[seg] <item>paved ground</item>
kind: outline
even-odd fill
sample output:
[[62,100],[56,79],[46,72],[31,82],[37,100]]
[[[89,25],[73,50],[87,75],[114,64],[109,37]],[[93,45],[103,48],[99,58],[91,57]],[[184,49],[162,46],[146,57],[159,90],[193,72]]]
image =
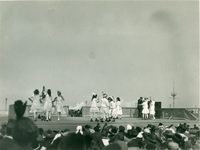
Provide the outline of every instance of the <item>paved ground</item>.
[[[87,124],[92,126],[92,127],[96,126],[97,123],[95,122],[90,122],[90,118],[88,117],[67,117],[63,116],[61,117],[61,121],[57,121],[57,117],[55,116],[53,116],[52,121],[48,122],[39,120],[34,123],[40,128],[42,128],[45,130],[49,129],[53,130],[57,130],[70,129],[71,131],[75,131],[77,125],[85,125]],[[194,124],[199,124],[199,121],[187,120],[176,120],[162,119],[148,120],[144,120],[136,118],[122,118],[122,120],[117,119],[115,122],[110,122],[106,124],[111,125],[113,125],[118,127],[121,125],[125,126],[128,124],[135,126],[145,127],[148,124],[152,124],[157,126],[161,121],[165,126],[167,126],[172,124],[175,126],[176,126],[180,123],[186,123],[190,125],[190,127],[193,127]],[[7,117],[0,117],[0,124],[6,123],[8,119]],[[100,123],[101,127],[103,127],[104,123]],[[32,117],[31,119],[33,119]]]

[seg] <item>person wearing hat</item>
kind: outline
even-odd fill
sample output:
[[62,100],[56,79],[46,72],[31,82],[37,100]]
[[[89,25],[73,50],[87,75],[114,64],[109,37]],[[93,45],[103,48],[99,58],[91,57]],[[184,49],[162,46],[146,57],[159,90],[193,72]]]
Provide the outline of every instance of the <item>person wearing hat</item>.
[[107,99],[107,94],[105,93],[103,93],[103,97],[101,101],[101,122],[108,121],[109,119],[109,112],[108,114],[109,110],[109,103]]
[[51,130],[49,128],[48,130],[43,132],[43,136],[44,140],[42,143],[42,144],[44,147],[48,147],[52,144],[51,143],[53,140],[56,134]]
[[60,115],[62,114],[60,113],[65,114],[65,111],[63,107],[63,101],[65,100],[63,96],[61,95],[61,91],[57,91],[57,97],[54,97],[56,98],[52,101],[54,102],[55,100],[56,106],[56,110],[58,114],[58,122],[60,119]]
[[101,133],[100,130],[101,132],[99,123],[94,127],[95,133],[92,134],[93,143],[92,144],[92,148],[95,149],[103,149],[104,146]]
[[167,149],[168,147],[168,143],[173,141],[172,136],[173,138],[173,132],[170,130],[165,130],[165,132],[163,134],[164,137],[162,145],[161,144],[162,149]]
[[97,107],[97,103],[99,99],[100,98],[98,98],[96,93],[92,93],[92,97],[91,102],[90,112],[91,116],[90,115],[91,119],[90,122],[93,122],[93,118],[96,120],[94,121],[98,121],[97,116],[97,112],[99,112],[99,108]]
[[138,100],[137,106],[138,112],[138,118],[142,118],[142,110],[143,108],[141,104],[143,103],[143,97],[140,97]]

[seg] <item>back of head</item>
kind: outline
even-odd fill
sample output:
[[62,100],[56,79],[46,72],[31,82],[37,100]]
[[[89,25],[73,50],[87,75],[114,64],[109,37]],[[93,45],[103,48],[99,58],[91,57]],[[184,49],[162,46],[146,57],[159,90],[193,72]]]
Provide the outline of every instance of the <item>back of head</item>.
[[84,138],[84,136],[79,133],[75,134],[77,133],[69,133],[68,135],[63,138],[58,147],[58,150],[67,150],[65,149],[70,150],[83,150],[85,145]]
[[13,127],[12,134],[13,138],[17,143],[18,145],[22,146],[26,146],[30,144],[38,137],[38,129],[34,123],[30,118],[24,117],[23,116],[26,109],[26,102],[24,103],[20,100],[16,100],[14,104],[15,111],[17,118],[17,119]]
[[28,145],[29,144],[35,139],[38,137],[38,130],[36,126],[32,120],[28,118],[24,117],[22,118],[16,122],[14,127],[12,131],[12,134],[13,138],[19,145],[24,146]]

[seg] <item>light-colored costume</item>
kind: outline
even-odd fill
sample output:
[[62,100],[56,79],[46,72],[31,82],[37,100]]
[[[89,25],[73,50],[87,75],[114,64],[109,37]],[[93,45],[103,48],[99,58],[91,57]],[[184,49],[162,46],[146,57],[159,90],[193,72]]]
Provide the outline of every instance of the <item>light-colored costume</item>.
[[56,98],[55,103],[56,107],[56,111],[61,113],[62,114],[66,114],[66,113],[63,106],[63,98],[59,96],[57,97]]
[[103,119],[110,117],[108,116],[109,110],[109,103],[107,99],[105,98],[103,98],[101,102],[101,118],[105,118]]
[[40,96],[39,95],[35,95],[29,99],[33,100],[31,101],[33,102],[31,108],[30,109],[30,113],[39,112],[43,112],[42,102],[41,104],[40,102]]
[[91,103],[90,113],[95,113],[99,112],[99,108],[97,106],[97,98],[94,98]]
[[148,114],[149,113],[148,104],[148,100],[147,100],[143,102],[142,105],[143,107],[142,114]]
[[117,115],[122,115],[122,113],[121,102],[119,101],[116,102],[117,110]]
[[45,98],[44,109],[44,111],[51,111],[52,109],[52,97],[51,97],[47,94]]
[[150,115],[155,115],[155,101],[151,101],[150,105],[149,110]]
[[109,117],[111,117],[115,115],[114,113],[116,112],[114,112],[115,104],[112,100],[109,104]]

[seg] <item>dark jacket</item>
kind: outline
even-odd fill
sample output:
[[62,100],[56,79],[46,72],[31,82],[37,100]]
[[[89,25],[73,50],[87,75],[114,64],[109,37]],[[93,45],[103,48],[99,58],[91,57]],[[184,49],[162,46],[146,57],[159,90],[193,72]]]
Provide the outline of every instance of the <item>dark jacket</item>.
[[13,150],[17,149],[18,146],[17,145],[14,141],[13,139],[6,137],[4,137],[0,142],[0,150]]

